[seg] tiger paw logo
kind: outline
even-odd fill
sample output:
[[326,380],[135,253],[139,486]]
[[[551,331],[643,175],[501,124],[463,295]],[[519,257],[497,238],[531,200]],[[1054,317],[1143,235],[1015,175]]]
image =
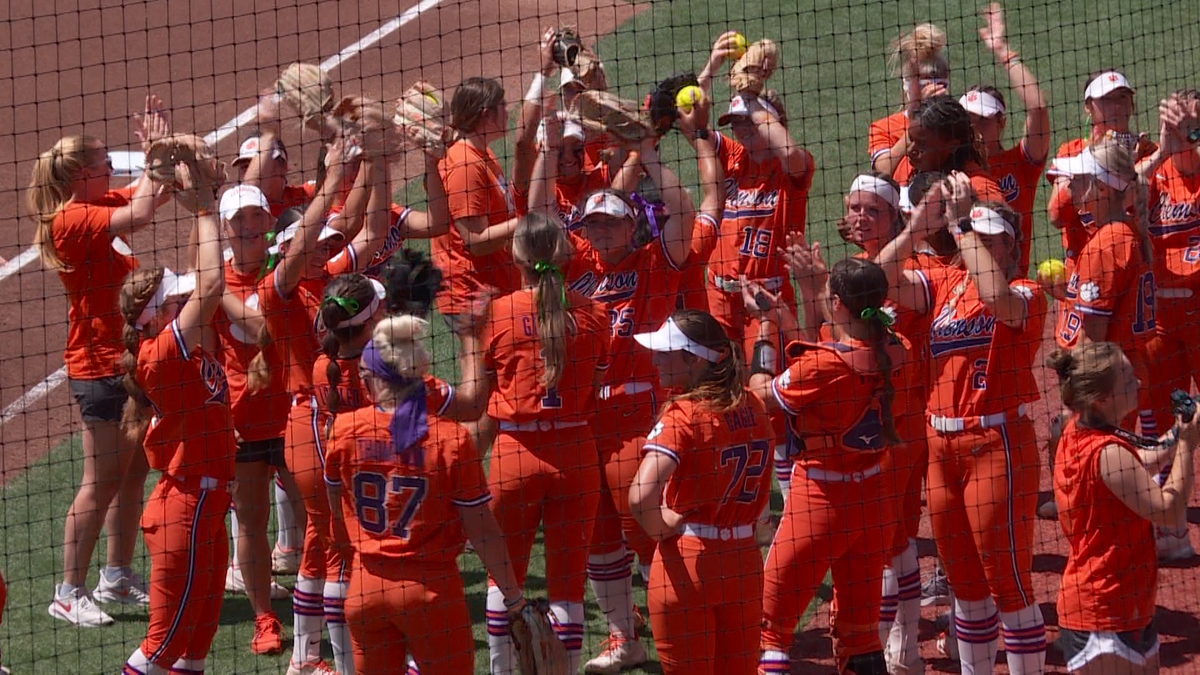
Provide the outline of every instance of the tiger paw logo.
[[998,182],[998,186],[1004,195],[1006,202],[1011,203],[1019,196],[1020,192],[1019,186],[1015,176],[1009,173]]
[[1082,285],[1079,290],[1079,296],[1082,301],[1086,303],[1091,303],[1096,301],[1100,296],[1100,288],[1095,282],[1087,282]]

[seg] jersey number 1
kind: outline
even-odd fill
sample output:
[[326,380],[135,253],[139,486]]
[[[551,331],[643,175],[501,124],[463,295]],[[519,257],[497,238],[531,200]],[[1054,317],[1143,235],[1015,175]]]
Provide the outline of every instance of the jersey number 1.
[[391,534],[403,540],[407,540],[410,534],[408,527],[427,494],[428,480],[423,476],[394,475],[387,477],[379,473],[362,471],[353,476],[353,490],[357,517],[361,527],[368,533],[378,536],[384,535],[391,527]]

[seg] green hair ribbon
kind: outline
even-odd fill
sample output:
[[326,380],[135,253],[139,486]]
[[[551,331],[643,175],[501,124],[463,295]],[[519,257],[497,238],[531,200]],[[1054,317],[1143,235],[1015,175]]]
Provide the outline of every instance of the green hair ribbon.
[[560,285],[560,299],[564,307],[570,306],[566,296],[566,285],[561,271],[558,266],[546,261],[536,261],[533,265],[534,272],[541,276],[550,274],[558,278]]
[[352,316],[356,315],[359,311],[361,307],[360,303],[355,299],[338,296],[330,296],[325,298],[325,302],[336,304]]
[[[264,264],[259,273],[258,279],[259,281],[276,268],[281,257],[276,253],[272,253],[268,250]],[[273,244],[276,237],[276,232],[269,232],[265,234],[266,242],[269,248]]]
[[864,320],[876,319],[883,325],[888,332],[894,335],[894,331],[893,326],[895,322],[895,318],[889,313],[878,307],[867,307],[861,311],[859,317]]

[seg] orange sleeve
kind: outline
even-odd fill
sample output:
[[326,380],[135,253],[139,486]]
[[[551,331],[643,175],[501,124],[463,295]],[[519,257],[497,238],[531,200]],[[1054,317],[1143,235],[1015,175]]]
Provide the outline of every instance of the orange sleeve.
[[353,443],[353,436],[352,421],[354,417],[351,413],[336,418],[330,432],[329,442],[323,445],[325,452],[323,474],[326,485],[341,487],[342,483],[341,469],[343,461],[342,454],[347,454],[344,445],[348,443]]
[[976,194],[977,201],[995,202],[1001,204],[1006,204],[1007,202],[1003,193],[995,181],[984,175],[979,175],[971,176],[970,181],[972,187]]
[[448,197],[448,206],[451,217],[456,220],[466,218],[490,215],[489,201],[490,179],[485,164],[480,161],[469,161],[458,153],[446,156],[443,180]]
[[669,405],[648,435],[643,449],[645,453],[656,452],[674,460],[677,464],[681,464],[683,459],[694,447],[695,440],[689,414],[676,402]]
[[1085,246],[1077,262],[1073,282],[1077,295],[1075,307],[1080,313],[1106,317],[1111,317],[1125,292],[1129,290],[1133,280],[1127,278],[1133,252],[1129,242],[1115,236],[1114,229],[1120,225],[1110,225],[1100,229]]
[[327,261],[324,267],[326,274],[332,277],[342,274],[353,273],[358,270],[358,258],[354,247],[352,243],[348,243],[343,249]]
[[1069,190],[1063,189],[1061,190],[1053,190],[1047,208],[1047,213],[1050,221],[1057,229],[1065,229],[1069,227],[1082,225],[1078,214],[1078,210],[1071,198]]
[[801,411],[811,406],[826,402],[842,374],[841,369],[832,368],[820,354],[814,350],[803,354],[790,365],[787,370],[775,377],[771,384],[772,395],[781,408],[790,415],[799,415]]
[[491,497],[483,471],[481,461],[470,437],[463,428],[457,425],[446,423],[441,428],[454,428],[455,438],[441,440],[451,452],[451,498],[454,505],[460,508],[469,508],[485,505],[490,501]]
[[868,134],[868,151],[871,162],[884,152],[891,149],[895,143],[892,139],[888,122],[891,120],[891,116],[874,121],[870,124]]

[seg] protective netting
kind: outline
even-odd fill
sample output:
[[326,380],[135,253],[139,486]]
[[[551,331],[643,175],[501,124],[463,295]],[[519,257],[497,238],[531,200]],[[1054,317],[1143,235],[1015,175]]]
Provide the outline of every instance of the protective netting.
[[1196,94],[1200,21],[1189,3],[1136,0],[976,3],[646,1],[277,2],[10,2],[0,12],[0,174],[10,187],[0,198],[0,570],[1,666],[22,673],[731,673],[1095,672],[1192,671],[1200,639],[1200,602],[1189,510],[1198,427],[1186,419],[1200,358],[1200,94]]

